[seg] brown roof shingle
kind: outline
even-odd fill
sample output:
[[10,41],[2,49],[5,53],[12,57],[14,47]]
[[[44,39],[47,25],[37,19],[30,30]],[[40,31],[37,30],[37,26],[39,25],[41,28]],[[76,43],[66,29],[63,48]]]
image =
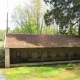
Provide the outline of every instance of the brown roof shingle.
[[74,36],[66,35],[45,35],[39,34],[41,35],[36,34],[38,35],[26,34],[6,34],[5,47],[8,48],[37,48],[52,47],[80,47],[80,38]]

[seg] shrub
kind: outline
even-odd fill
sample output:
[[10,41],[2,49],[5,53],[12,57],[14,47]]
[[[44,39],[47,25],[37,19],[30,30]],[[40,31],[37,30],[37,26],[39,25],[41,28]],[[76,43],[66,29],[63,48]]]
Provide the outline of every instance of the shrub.
[[4,62],[5,53],[4,55],[5,52],[4,49],[0,49],[0,62]]
[[3,39],[0,39],[0,41],[3,41]]
[[75,64],[71,63],[70,64],[69,62],[68,67],[75,67]]

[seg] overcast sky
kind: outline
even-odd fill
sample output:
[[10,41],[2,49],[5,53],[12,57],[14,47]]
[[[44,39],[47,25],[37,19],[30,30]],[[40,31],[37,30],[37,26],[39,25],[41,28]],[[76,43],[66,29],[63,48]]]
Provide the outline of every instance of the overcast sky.
[[[9,19],[9,26],[11,29],[15,27],[11,25],[10,18],[13,8],[17,5],[18,5],[19,2],[23,2],[23,0],[5,0],[0,0],[0,29],[6,29],[6,22],[7,10],[7,1],[8,1],[8,7]],[[25,0],[27,1],[28,4],[29,2],[29,0]]]

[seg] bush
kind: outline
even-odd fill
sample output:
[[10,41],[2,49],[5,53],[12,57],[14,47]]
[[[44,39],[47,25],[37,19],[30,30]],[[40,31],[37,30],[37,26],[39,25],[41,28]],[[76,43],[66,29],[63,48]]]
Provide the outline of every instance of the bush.
[[70,64],[69,62],[68,67],[75,67],[75,64],[71,63]]
[[0,39],[0,41],[3,41],[3,39]]
[[5,52],[4,49],[0,49],[0,61],[1,63],[4,62],[5,53],[4,55]]

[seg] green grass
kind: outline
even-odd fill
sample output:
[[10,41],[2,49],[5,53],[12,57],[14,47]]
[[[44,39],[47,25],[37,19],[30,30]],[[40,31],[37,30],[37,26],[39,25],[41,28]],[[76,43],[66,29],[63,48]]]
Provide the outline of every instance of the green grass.
[[[2,70],[5,75],[6,75],[7,79],[8,80],[50,80],[48,79],[53,80],[80,80],[80,63],[75,63],[77,64],[71,63],[67,64],[63,64],[51,65],[45,66],[47,65],[36,67],[21,67],[11,68],[5,69],[4,67],[4,69],[0,69],[1,70]],[[72,67],[74,68],[70,69],[72,68],[69,69],[67,68]]]
[[0,45],[3,45],[4,43],[4,41],[0,41]]
[[[17,80],[23,76],[24,75],[33,74],[37,77],[44,78],[42,77],[48,78],[46,77],[51,77],[60,73],[66,70],[64,68],[60,68],[48,67],[19,67],[17,68],[13,71],[7,72],[6,75],[8,79],[9,80],[9,79],[12,80]],[[36,73],[36,74],[35,75],[35,73]]]

